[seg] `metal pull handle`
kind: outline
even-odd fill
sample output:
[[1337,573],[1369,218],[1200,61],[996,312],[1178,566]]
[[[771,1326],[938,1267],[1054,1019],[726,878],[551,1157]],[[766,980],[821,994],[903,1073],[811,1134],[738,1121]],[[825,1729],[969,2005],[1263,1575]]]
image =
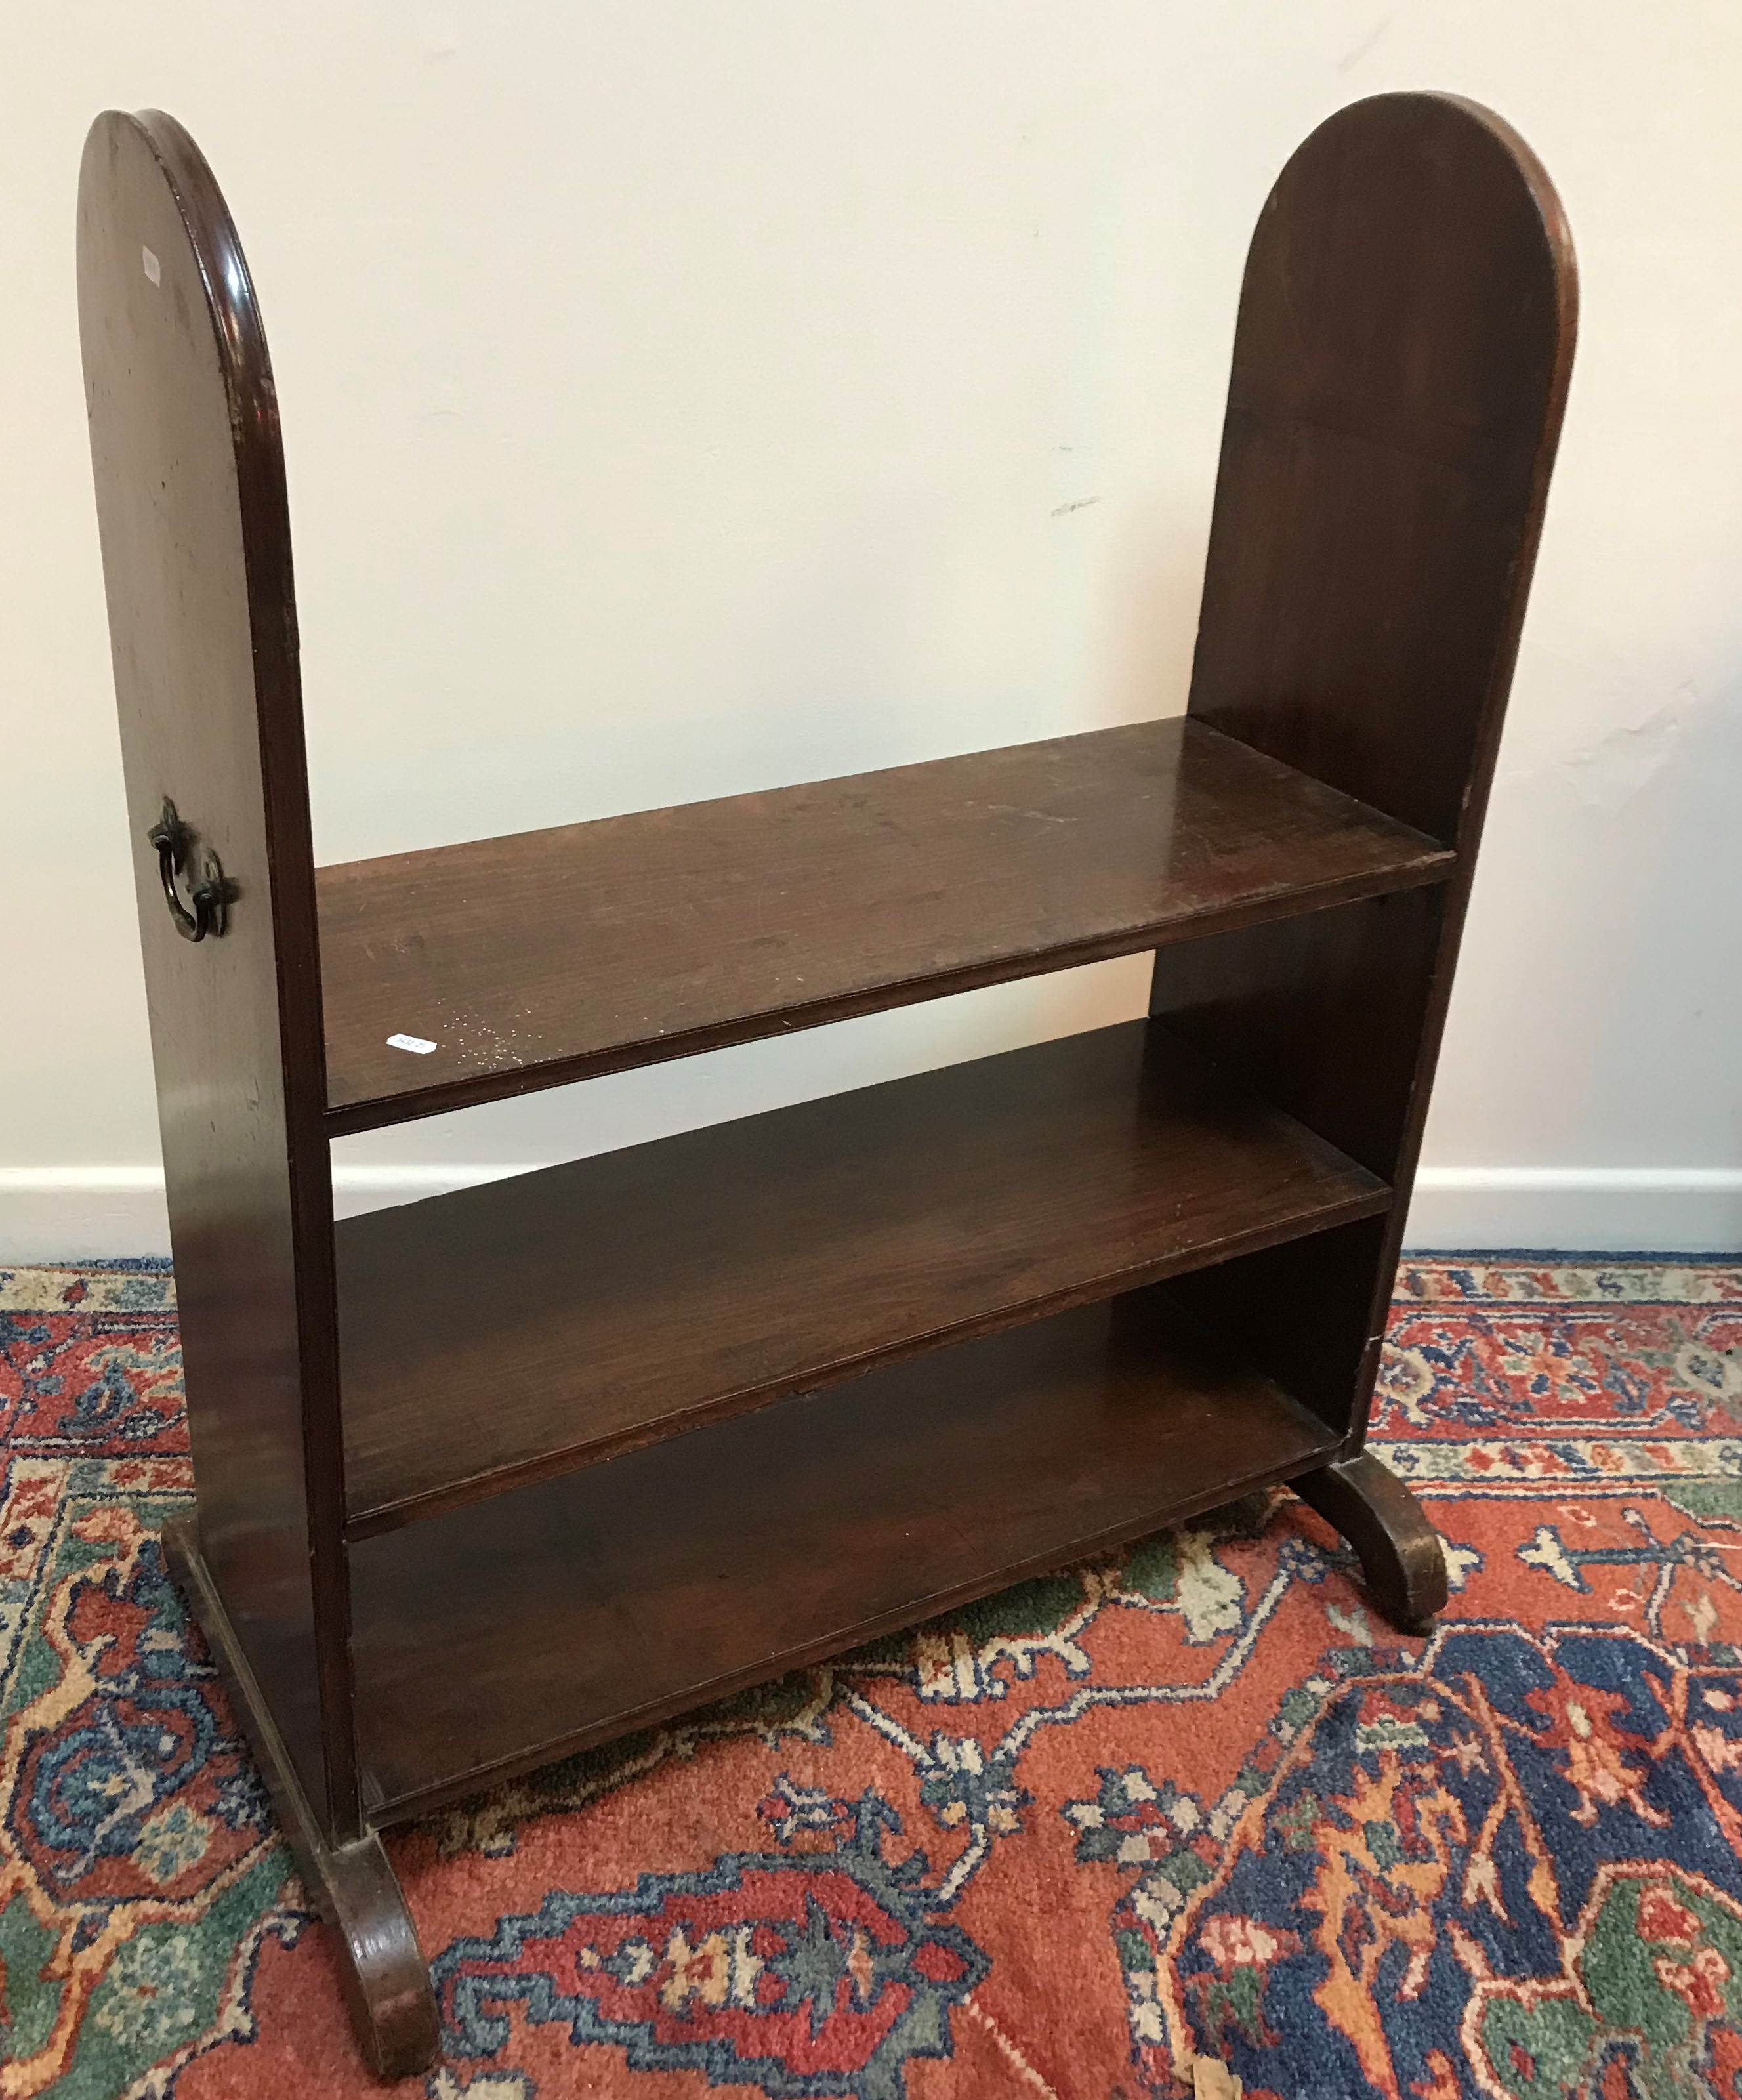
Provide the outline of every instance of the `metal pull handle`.
[[190,906],[183,903],[176,887],[177,877],[187,870],[193,848],[193,833],[179,817],[173,801],[165,796],[160,820],[148,832],[148,840],[157,854],[161,885],[172,920],[182,937],[193,942],[224,933],[231,891],[216,853],[206,851],[199,881],[188,880]]

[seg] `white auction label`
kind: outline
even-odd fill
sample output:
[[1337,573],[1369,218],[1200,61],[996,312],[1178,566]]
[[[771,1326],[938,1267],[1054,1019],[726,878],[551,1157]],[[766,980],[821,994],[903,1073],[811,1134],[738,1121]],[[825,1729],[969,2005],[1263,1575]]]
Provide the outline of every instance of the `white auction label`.
[[433,1052],[438,1046],[435,1042],[399,1032],[386,1038],[387,1046],[421,1055]]

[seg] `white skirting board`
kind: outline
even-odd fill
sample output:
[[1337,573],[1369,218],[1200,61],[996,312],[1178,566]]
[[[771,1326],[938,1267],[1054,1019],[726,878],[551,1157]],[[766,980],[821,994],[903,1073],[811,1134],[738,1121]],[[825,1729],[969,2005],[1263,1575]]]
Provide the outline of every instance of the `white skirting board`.
[[[168,1254],[170,1251],[162,1170],[155,1167],[80,1167],[0,1169],[0,1264],[89,1260]],[[382,1208],[531,1171],[534,1166],[519,1163],[447,1163],[439,1165],[343,1166],[334,1169],[334,1208],[341,1216]]]
[[1742,1168],[1628,1167],[1424,1167],[1419,1171],[1405,1236],[1405,1246],[1419,1251],[1510,1249],[1700,1253],[1742,1251]]
[[[1416,1251],[1535,1250],[1700,1253],[1742,1251],[1742,1168],[1621,1167],[1581,1168],[1424,1167],[1419,1175],[1405,1244]],[[0,1264],[109,1258],[170,1251],[161,1172],[154,1167],[0,1167]],[[340,1215],[355,1214],[529,1171],[524,1164],[446,1164],[338,1167],[334,1193]]]

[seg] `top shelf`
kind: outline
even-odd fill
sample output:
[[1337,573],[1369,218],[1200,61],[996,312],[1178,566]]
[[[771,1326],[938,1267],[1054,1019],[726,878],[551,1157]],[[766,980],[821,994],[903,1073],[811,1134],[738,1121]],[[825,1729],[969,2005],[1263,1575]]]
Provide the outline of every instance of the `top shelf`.
[[[320,869],[317,875],[331,1130],[356,1131],[1445,879],[1455,855],[1431,839],[1202,724],[1180,717],[800,786]],[[396,1035],[435,1045],[424,1054],[390,1046]]]

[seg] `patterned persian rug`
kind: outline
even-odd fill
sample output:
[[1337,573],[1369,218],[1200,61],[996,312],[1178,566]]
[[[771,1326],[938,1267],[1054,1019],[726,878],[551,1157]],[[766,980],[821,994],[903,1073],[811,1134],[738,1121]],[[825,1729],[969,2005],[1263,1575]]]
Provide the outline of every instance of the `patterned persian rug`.
[[[1286,1494],[1003,1595],[905,1638],[543,1774],[391,1840],[440,1993],[446,2058],[414,2100],[699,2099],[1145,2099],[1190,2093],[1197,2057],[1226,2066],[1252,2100],[1656,2100],[1742,2091],[1742,1268],[1719,1263],[1595,1267],[1516,1258],[1406,1266],[1375,1423],[1378,1449],[1418,1489],[1449,1545],[1454,1597],[1431,1639],[1399,1639],[1370,1610],[1341,1543]],[[6,1730],[0,1776],[0,2093],[86,2100],[318,2100],[373,2093],[346,2030],[324,1929],[312,1920],[158,1554],[157,1528],[189,1493],[170,1276],[161,1266],[0,1271],[0,1634]]]

